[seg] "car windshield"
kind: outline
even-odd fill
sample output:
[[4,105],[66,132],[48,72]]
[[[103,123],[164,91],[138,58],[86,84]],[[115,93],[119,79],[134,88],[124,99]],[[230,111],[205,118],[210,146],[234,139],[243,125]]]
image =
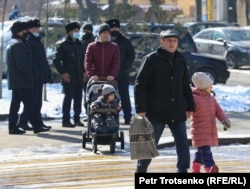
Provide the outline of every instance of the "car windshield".
[[227,30],[226,29],[225,34],[229,40],[234,41],[250,41],[250,30],[243,29],[239,30],[241,29],[237,30]]

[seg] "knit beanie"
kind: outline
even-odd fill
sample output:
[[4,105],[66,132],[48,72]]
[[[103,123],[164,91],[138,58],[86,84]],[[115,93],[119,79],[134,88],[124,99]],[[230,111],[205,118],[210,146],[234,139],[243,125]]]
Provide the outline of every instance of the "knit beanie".
[[113,86],[106,84],[105,83],[102,87],[102,94],[103,96],[108,95],[112,93],[115,93],[115,90]]
[[92,24],[86,24],[83,26],[83,30],[85,30],[86,29],[91,31],[92,32],[93,32],[93,28]]
[[67,33],[77,28],[80,29],[80,26],[78,22],[74,22],[67,24],[65,27]]
[[25,22],[17,21],[16,22],[15,21],[11,27],[11,31],[13,35],[14,35],[22,31],[27,29],[27,26]]
[[110,26],[106,23],[104,23],[100,25],[99,28],[99,34],[103,33],[101,32],[109,31],[110,33]]
[[196,88],[200,89],[204,89],[208,87],[213,84],[213,80],[211,78],[207,73],[203,72],[197,72],[195,73],[194,73],[192,77],[192,81]]

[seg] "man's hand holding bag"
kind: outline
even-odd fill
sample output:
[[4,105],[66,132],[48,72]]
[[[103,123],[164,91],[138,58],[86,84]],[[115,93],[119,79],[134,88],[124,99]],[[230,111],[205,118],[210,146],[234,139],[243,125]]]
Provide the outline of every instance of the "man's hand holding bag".
[[136,115],[133,119],[129,130],[130,144],[131,160],[138,159],[151,159],[159,155],[156,144],[155,145],[154,131],[153,127],[150,121],[144,116],[142,117],[138,115]]

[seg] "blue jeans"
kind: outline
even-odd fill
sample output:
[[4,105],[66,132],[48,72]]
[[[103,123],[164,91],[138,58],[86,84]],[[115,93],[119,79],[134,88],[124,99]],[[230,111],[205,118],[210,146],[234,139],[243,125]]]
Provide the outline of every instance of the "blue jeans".
[[[168,124],[175,142],[177,155],[177,172],[180,173],[186,173],[188,168],[190,167],[190,154],[187,136],[186,129],[186,123],[184,122],[180,122],[178,123],[172,123]],[[156,144],[158,144],[163,132],[166,125],[167,124],[163,123],[151,122],[154,128],[154,129]],[[152,159],[145,159],[141,160],[137,160],[137,167],[143,167],[147,168],[151,162]]]

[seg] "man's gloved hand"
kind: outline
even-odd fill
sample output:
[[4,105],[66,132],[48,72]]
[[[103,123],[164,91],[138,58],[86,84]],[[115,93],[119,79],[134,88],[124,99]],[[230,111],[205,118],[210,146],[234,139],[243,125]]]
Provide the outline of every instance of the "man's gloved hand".
[[222,123],[224,126],[223,130],[224,129],[225,132],[229,127],[230,129],[231,125],[230,120],[223,120]]

